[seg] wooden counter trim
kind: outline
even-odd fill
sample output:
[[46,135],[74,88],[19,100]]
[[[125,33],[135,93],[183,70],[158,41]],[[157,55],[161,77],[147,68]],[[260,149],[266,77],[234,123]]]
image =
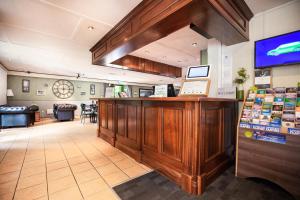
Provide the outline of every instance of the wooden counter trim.
[[183,97],[159,97],[141,98],[91,98],[91,100],[111,101],[156,101],[165,102],[176,101],[191,102],[210,101],[231,102],[236,102],[238,101],[234,99],[220,98],[202,97],[194,96],[196,97],[187,97],[181,96]]

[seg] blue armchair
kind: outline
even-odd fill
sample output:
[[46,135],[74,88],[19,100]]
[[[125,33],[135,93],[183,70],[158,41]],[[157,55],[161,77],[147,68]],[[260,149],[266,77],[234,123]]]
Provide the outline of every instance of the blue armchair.
[[77,106],[73,104],[55,104],[53,105],[53,109],[54,117],[59,121],[67,121],[74,120],[74,113],[77,108]]
[[38,111],[40,107],[36,106],[29,106],[31,107],[23,106],[15,106],[3,105],[5,106],[0,106],[0,128],[16,127],[20,127],[23,126],[28,127],[30,124],[34,125],[34,120],[35,122],[34,116],[34,112]]

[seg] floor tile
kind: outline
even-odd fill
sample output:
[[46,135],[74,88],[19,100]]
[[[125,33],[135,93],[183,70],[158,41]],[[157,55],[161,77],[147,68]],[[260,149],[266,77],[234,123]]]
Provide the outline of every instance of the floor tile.
[[38,159],[40,160],[25,161],[23,165],[23,168],[33,168],[43,166],[45,166],[45,160],[43,159]]
[[16,187],[17,181],[18,180],[13,180],[15,181],[11,181],[0,184],[0,195],[7,194],[5,193],[10,193],[14,192]]
[[100,178],[100,176],[95,169],[90,169],[92,170],[83,171],[85,172],[74,173],[75,178],[79,184],[82,183],[90,181],[96,179]]
[[65,160],[60,160],[62,161],[50,162],[52,163],[47,163],[47,170],[48,172],[59,169],[64,168],[69,166],[67,161]]
[[129,177],[133,178],[138,176],[143,175],[148,172],[145,169],[138,165],[136,165],[134,166],[123,170],[123,172],[129,176]]
[[132,159],[126,158],[128,159],[124,159],[120,161],[115,163],[119,168],[123,170],[129,168],[133,167],[135,165],[134,161],[130,160]]
[[13,198],[14,192],[10,192],[12,193],[6,193],[1,195],[0,193],[0,199],[3,200],[12,200]]
[[124,182],[130,179],[129,178],[125,173],[124,173],[120,171],[121,172],[118,172],[106,175],[103,175],[103,177],[108,184],[112,187]]
[[103,177],[103,175],[107,175],[112,173],[121,172],[121,170],[114,164],[113,163],[103,166],[97,168],[97,170]]
[[5,174],[11,172],[20,171],[22,166],[23,165],[17,164],[12,164],[8,165],[3,163],[1,163],[0,168],[0,174]]
[[106,165],[112,162],[107,158],[105,157],[101,157],[103,158],[99,158],[94,160],[90,160],[90,161],[94,167],[98,167]]
[[54,180],[68,176],[71,176],[72,174],[72,173],[69,167],[64,167],[66,168],[63,168],[51,171],[47,173],[47,177],[48,181],[50,181]]
[[49,194],[50,194],[69,188],[74,186],[78,186],[77,185],[73,176],[69,176],[65,177],[51,181],[48,182],[48,190]]
[[121,199],[117,196],[118,195],[113,192],[115,191],[109,190],[106,190],[99,192],[89,196],[84,199],[87,200],[117,200]]
[[70,165],[75,165],[89,161],[83,156],[77,156],[75,157],[69,158],[68,161]]
[[88,196],[101,191],[110,189],[108,185],[105,183],[103,179],[100,178],[87,182],[80,184],[79,183],[79,187],[82,193],[85,198],[88,197]]
[[76,165],[71,166],[71,168],[73,172],[73,173],[77,173],[89,170],[89,169],[93,169],[94,167],[88,162],[83,162],[85,163],[81,163]]
[[122,153],[119,153],[114,155],[109,157],[109,159],[113,161],[113,162],[117,162],[122,160],[128,157],[126,156]]
[[83,199],[83,198],[77,186],[73,187],[72,187],[49,195],[49,200],[79,200]]
[[34,186],[19,190],[16,191],[14,200],[27,200],[35,199],[43,197],[47,195],[47,185],[45,184],[42,184]]
[[[97,128],[96,124],[90,124],[88,123],[83,126],[77,121],[72,122],[45,124],[22,129],[10,129],[4,130],[10,132],[1,132],[0,139],[1,146],[1,139],[8,136],[3,134],[12,134],[17,139],[11,143],[11,148],[6,152],[10,145],[6,144],[6,148],[0,151],[0,158],[2,161],[0,164],[0,200],[12,199],[15,193],[15,199],[28,200],[26,199],[44,200],[48,199],[47,191],[49,191],[49,199],[83,199],[83,194],[86,199],[102,199],[109,200],[118,198],[113,191],[112,187],[140,174],[143,170],[147,173],[147,168],[131,159],[125,154],[101,139],[97,137],[95,133]],[[117,167],[114,163],[118,164]]]
[[11,172],[3,174],[0,174],[0,184],[11,181],[16,180],[18,179],[20,172],[18,171],[14,172]]
[[42,184],[42,183],[46,184],[46,174],[44,173],[40,174],[38,174],[30,176],[20,178],[18,182],[17,189],[21,189],[29,187],[36,185]]
[[38,166],[40,167],[30,168],[23,168],[21,172],[21,176],[20,174],[21,177],[26,177],[38,174],[46,173],[46,167],[44,166]]

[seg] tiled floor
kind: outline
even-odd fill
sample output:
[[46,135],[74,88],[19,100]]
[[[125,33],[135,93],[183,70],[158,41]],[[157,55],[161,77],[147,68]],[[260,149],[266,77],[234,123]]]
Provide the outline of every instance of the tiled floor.
[[136,162],[123,153],[96,137],[96,125],[87,123],[83,125],[78,121],[72,122],[46,123],[28,128],[23,128],[5,129],[0,132],[0,200],[12,199],[21,200],[31,199],[44,200],[48,199],[52,200],[65,199],[94,199],[101,200],[120,199],[111,188],[114,186],[151,171],[149,168]]

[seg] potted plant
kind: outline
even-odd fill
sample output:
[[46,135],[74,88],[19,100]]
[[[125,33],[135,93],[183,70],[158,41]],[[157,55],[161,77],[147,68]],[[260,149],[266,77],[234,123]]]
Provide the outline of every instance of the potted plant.
[[237,86],[236,98],[239,100],[244,100],[244,83],[249,79],[249,75],[247,74],[247,70],[244,68],[240,68],[237,72],[237,76],[234,80],[234,82]]

